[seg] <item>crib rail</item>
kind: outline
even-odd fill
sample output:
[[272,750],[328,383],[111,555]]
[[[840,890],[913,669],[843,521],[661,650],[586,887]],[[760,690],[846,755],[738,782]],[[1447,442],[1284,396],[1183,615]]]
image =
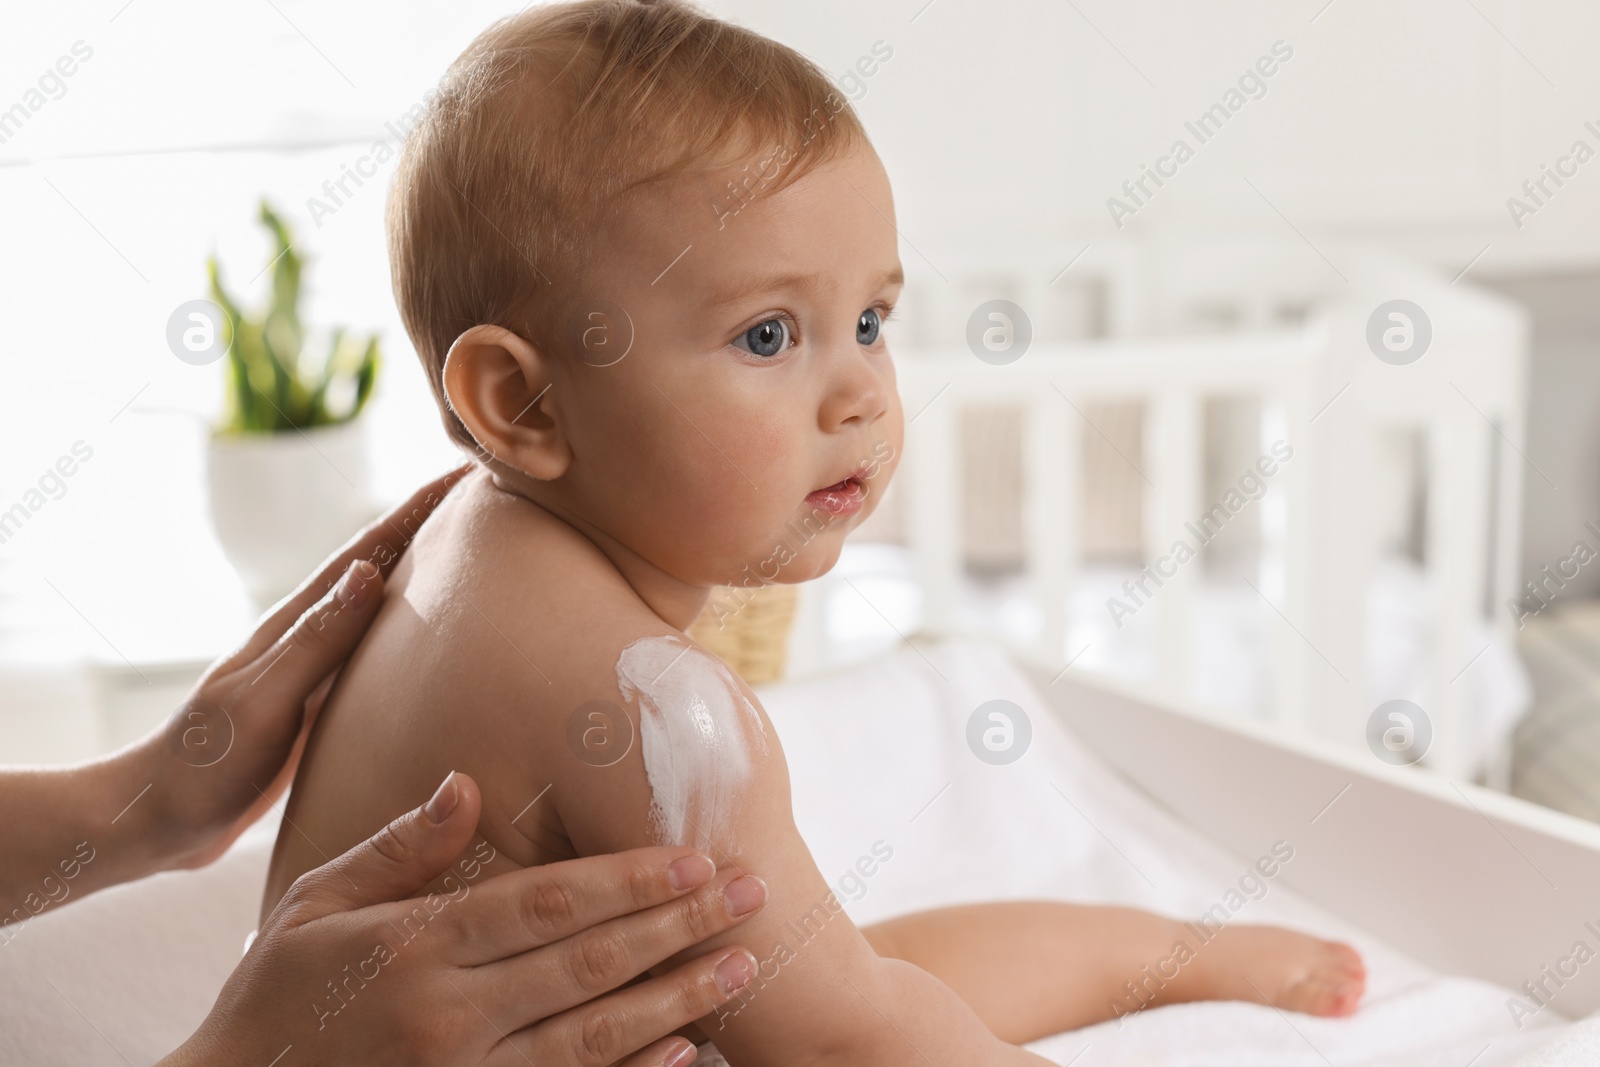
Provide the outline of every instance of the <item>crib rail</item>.
[[[1066,647],[1067,603],[1081,567],[1079,540],[1081,439],[1094,428],[1083,408],[1094,401],[1132,400],[1146,403],[1145,442],[1138,461],[1128,458],[1143,483],[1145,559],[1160,560],[1184,525],[1202,515],[1204,474],[1203,404],[1212,395],[1248,395],[1260,400],[1271,421],[1300,424],[1310,418],[1310,378],[1318,348],[1307,334],[1298,331],[1254,337],[1104,341],[1038,347],[1014,364],[992,367],[964,351],[923,352],[899,362],[907,417],[907,448],[901,476],[907,490],[907,537],[923,592],[926,625],[938,631],[959,631],[956,605],[965,567],[958,538],[962,501],[957,478],[960,412],[964,407],[1002,402],[1018,406],[1024,423],[1024,527],[1030,592],[1043,623],[1031,653],[1064,665],[1074,652]],[[1157,661],[1159,685],[1181,695],[1188,672],[1187,626],[1198,567],[1188,566],[1161,580]],[[1301,612],[1307,579],[1304,540],[1271,545],[1280,608]],[[1304,707],[1291,672],[1281,672],[1284,688],[1275,704],[1290,710]],[[1303,512],[1303,480],[1287,477],[1281,480],[1289,510]]]
[[[958,602],[964,575],[960,422],[964,409],[1005,404],[1022,415],[1024,541],[1030,593],[1043,624],[1024,652],[1064,669],[1077,651],[1067,647],[1068,597],[1081,576],[1081,450],[1088,404],[1106,399],[1142,402],[1145,432],[1137,465],[1143,489],[1143,556],[1147,569],[1165,555],[1179,532],[1217,503],[1205,499],[1205,402],[1214,396],[1250,397],[1261,406],[1264,443],[1281,438],[1295,451],[1263,497],[1259,573],[1251,581],[1269,613],[1270,720],[1354,747],[1364,746],[1366,719],[1379,702],[1406,694],[1377,694],[1367,676],[1368,594],[1380,554],[1370,500],[1379,471],[1378,434],[1393,427],[1416,432],[1424,443],[1428,489],[1424,565],[1432,598],[1426,710],[1435,738],[1428,763],[1447,775],[1467,778],[1483,759],[1485,730],[1460,679],[1472,668],[1472,636],[1487,620],[1504,641],[1512,623],[1504,608],[1518,571],[1527,323],[1519,308],[1407,267],[1379,266],[1353,280],[1349,294],[1321,303],[1301,328],[1270,333],[1172,338],[1121,338],[1034,346],[1012,364],[993,366],[959,345],[896,350],[907,423],[907,448],[897,486],[929,630],[960,633]],[[1189,564],[1159,581],[1154,685],[1174,697],[1185,697],[1193,654],[1189,638],[1201,567]],[[1376,359],[1367,342],[1367,321],[1375,307],[1399,295],[1429,309],[1434,337],[1429,358],[1400,367]]]

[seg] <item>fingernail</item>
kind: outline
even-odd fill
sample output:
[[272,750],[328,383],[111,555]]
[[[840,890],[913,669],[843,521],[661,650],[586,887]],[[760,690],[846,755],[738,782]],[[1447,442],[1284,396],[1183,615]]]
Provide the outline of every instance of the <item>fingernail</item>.
[[734,917],[741,917],[750,913],[761,907],[766,898],[767,888],[762,880],[754,876],[746,875],[730,883],[724,890],[724,896],[728,913]]
[[435,825],[442,824],[448,817],[455,807],[459,797],[459,789],[456,777],[456,772],[452,770],[423,808],[424,815]]
[[346,606],[355,606],[362,598],[370,582],[377,574],[377,568],[367,560],[359,560],[352,563],[340,578],[335,588],[335,594],[338,600]]
[[731,996],[749,984],[754,978],[756,971],[756,963],[754,958],[747,950],[740,950],[729,956],[716,966],[715,975],[718,986],[725,996]]
[[717,874],[714,862],[703,854],[696,854],[675,860],[669,867],[669,883],[674,891],[682,891],[702,885],[711,880]]
[[691,1043],[681,1049],[665,1063],[664,1067],[685,1067],[695,1061],[698,1055],[696,1047]]

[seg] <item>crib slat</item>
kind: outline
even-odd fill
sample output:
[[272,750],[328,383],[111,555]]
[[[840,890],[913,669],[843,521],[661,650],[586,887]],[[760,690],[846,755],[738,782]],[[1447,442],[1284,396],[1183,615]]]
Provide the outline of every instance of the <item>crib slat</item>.
[[1471,634],[1482,613],[1482,583],[1449,580],[1449,575],[1487,575],[1488,475],[1491,463],[1490,430],[1474,412],[1443,419],[1430,429],[1428,445],[1429,479],[1428,568],[1434,577],[1432,616],[1436,644],[1429,665],[1433,706],[1428,709],[1434,730],[1430,765],[1451,778],[1470,778],[1475,756],[1482,752],[1481,723],[1468,712],[1468,687],[1461,684],[1463,669],[1469,663]]
[[[1273,443],[1281,439],[1297,450],[1295,458],[1280,468],[1279,481],[1282,497],[1282,530],[1268,531],[1263,540],[1263,568],[1258,580],[1264,596],[1273,596],[1281,586],[1280,608],[1288,619],[1307,619],[1313,589],[1311,536],[1313,509],[1309,422],[1310,416],[1309,375],[1294,375],[1275,407],[1266,408],[1262,436],[1263,455],[1269,452]],[[1303,637],[1287,625],[1269,626],[1273,668],[1268,719],[1290,728],[1304,729],[1309,722],[1310,689],[1308,671],[1310,652]]]
[[[1201,395],[1196,391],[1165,388],[1155,394],[1145,426],[1148,462],[1142,476],[1146,479],[1145,565],[1152,572],[1161,558],[1170,558],[1174,541],[1187,537],[1183,526],[1202,512],[1204,443]],[[1179,697],[1187,691],[1189,670],[1189,632],[1195,589],[1204,562],[1197,559],[1177,567],[1170,577],[1158,574],[1151,582],[1161,581],[1157,593],[1157,679],[1162,690]]]
[[923,387],[908,396],[903,471],[911,491],[906,534],[924,599],[923,627],[951,633],[956,629],[958,596],[963,570],[960,542],[962,500],[956,412],[961,393],[959,382],[942,389],[930,374],[918,374],[915,382]]
[[1066,637],[1068,597],[1076,582],[1081,550],[1076,502],[1080,500],[1079,484],[1081,461],[1074,414],[1058,395],[1048,391],[1030,403],[1026,419],[1024,443],[1025,525],[1030,589],[1041,607],[1043,623],[1038,641],[1039,652],[1049,663],[1062,658]]

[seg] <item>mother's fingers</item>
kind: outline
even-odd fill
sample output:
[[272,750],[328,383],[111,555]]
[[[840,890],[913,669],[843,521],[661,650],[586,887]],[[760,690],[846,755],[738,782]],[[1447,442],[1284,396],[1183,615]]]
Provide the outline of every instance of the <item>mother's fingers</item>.
[[[729,868],[706,885],[677,900],[595,925],[555,944],[471,970],[464,980],[481,992],[490,1017],[502,1030],[515,1030],[616,989],[670,957],[734,927],[754,913],[766,900],[766,886],[758,879]],[[496,1004],[496,990],[524,991],[514,999]]]
[[[487,1062],[495,1067],[511,1067],[532,1062],[551,1067],[598,1067],[616,1062],[642,1046],[664,1050],[666,1046],[651,1043],[728,1003],[755,979],[758,967],[754,956],[742,947],[715,951],[683,965],[669,973],[600,998],[511,1035],[498,1046]],[[646,1059],[637,1061],[645,1065],[663,1062]]]
[[464,464],[420,488],[404,501],[365,527],[325,561],[322,567],[268,613],[247,643],[227,661],[231,667],[255,659],[283,635],[285,631],[322,597],[354,559],[370,559],[386,574],[424,521],[457,481],[467,473],[472,464]]
[[298,618],[273,644],[267,647],[246,675],[249,683],[235,690],[234,707],[252,708],[263,719],[291,719],[298,729],[307,699],[318,686],[351,655],[376,615],[382,599],[382,579],[376,566],[368,560],[358,560],[351,563],[330,592]]
[[463,967],[484,965],[562,940],[602,922],[671,901],[712,880],[717,872],[710,858],[687,847],[652,847],[559,862],[512,872],[477,885],[462,906],[451,910],[450,962]]
[[404,900],[449,869],[474,834],[481,808],[481,792],[471,776],[451,771],[427,803],[400,816],[370,838],[297,879],[268,917],[267,925],[303,925],[327,916],[376,905]]
[[684,1067],[695,1062],[698,1052],[694,1045],[686,1039],[679,1037],[662,1039],[623,1061],[617,1067]]

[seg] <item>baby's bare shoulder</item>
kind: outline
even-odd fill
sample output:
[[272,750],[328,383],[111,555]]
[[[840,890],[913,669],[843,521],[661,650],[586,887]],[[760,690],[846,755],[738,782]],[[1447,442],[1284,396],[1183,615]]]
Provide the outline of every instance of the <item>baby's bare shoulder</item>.
[[637,596],[608,558],[592,542],[530,502],[495,488],[486,476],[476,474],[443,504],[415,540],[403,595],[419,616],[427,619],[452,656],[472,665],[476,676],[487,682],[513,683],[521,690],[561,696],[583,691],[596,676],[612,674],[619,649],[638,637],[672,631]]
[[772,727],[748,685],[718,657],[651,611],[602,552],[586,539],[525,501],[484,494],[471,499],[471,553],[453,593],[464,605],[459,624],[473,638],[463,646],[499,687],[493,698],[505,717],[492,734],[526,739],[516,750],[520,773],[540,779],[521,783],[523,789],[550,784],[551,807],[561,814],[562,829],[579,854],[649,843],[692,844],[731,851],[733,812],[764,797],[787,819],[787,775]]
[[426,707],[424,736],[435,757],[475,776],[485,796],[481,833],[518,863],[542,862],[573,854],[565,816],[581,798],[589,805],[645,809],[649,799],[620,758],[638,761],[636,720],[625,714],[618,665],[624,649],[643,639],[686,639],[649,610],[595,545],[532,504],[494,489],[483,476],[473,476],[438,509],[419,533],[391,592],[419,622],[409,627],[392,662],[410,677],[405,684]]

